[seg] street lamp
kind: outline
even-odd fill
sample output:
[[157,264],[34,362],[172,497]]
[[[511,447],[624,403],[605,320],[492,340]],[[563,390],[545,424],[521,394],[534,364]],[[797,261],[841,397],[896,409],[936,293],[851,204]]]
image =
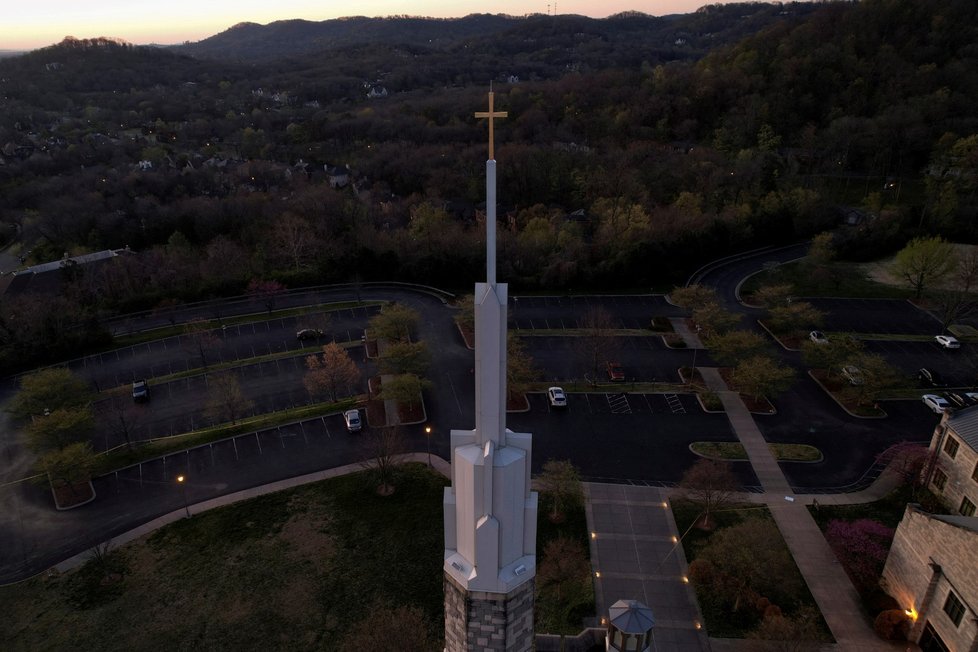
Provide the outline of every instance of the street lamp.
[[427,449],[428,464],[429,468],[432,466],[431,461],[430,443],[432,430],[431,426],[425,426],[426,443]]
[[190,515],[189,507],[186,490],[185,480],[185,476],[179,474],[176,479],[181,488],[187,518],[190,518],[191,514]]

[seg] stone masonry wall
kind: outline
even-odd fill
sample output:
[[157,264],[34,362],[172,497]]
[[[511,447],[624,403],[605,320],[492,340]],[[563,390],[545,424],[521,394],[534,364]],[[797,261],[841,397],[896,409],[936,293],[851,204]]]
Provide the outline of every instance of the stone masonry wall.
[[444,575],[445,598],[445,643],[447,652],[525,652],[533,649],[534,580],[528,580],[507,595],[467,591],[455,582],[448,574]]
[[[901,608],[914,608],[918,613],[918,622],[914,630],[916,636],[922,631],[924,620],[929,621],[951,649],[970,650],[978,635],[978,626],[975,622],[975,613],[966,613],[959,626],[955,627],[942,609],[951,586],[962,601],[973,608],[978,607],[978,532],[937,520],[911,505],[907,509],[894,538],[883,572],[884,585],[887,592],[899,602]],[[921,604],[933,574],[931,562],[938,564],[942,570],[930,604]]]

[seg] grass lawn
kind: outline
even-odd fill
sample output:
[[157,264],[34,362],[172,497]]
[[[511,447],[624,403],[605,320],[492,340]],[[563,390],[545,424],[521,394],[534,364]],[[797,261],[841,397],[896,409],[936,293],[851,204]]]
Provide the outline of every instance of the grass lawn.
[[759,287],[787,283],[793,286],[793,295],[800,297],[817,297],[888,298],[906,299],[912,296],[913,292],[906,287],[890,285],[875,281],[869,277],[866,264],[838,262],[832,264],[834,282],[826,282],[816,275],[811,274],[806,266],[793,262],[753,275],[746,280],[740,290],[749,303],[750,297]]
[[[378,497],[366,472],[290,489],[193,516],[110,552],[102,564],[92,562],[74,572],[37,578],[0,589],[0,636],[6,650],[149,650],[172,649],[231,650],[335,650],[351,628],[379,605],[409,605],[422,610],[437,651],[443,639],[443,533],[442,494],[448,480],[416,463],[401,467],[393,496]],[[583,508],[559,526],[550,527],[542,516],[538,540],[542,550],[547,539],[562,531],[585,543],[587,534]],[[580,600],[556,613],[581,612]],[[588,615],[593,615],[593,594]]]
[[[747,454],[742,444],[738,442],[694,442],[691,446],[691,450],[695,453],[707,457],[729,460],[747,460]],[[769,443],[768,445],[775,458],[780,461],[818,461],[822,459],[822,453],[815,447],[803,444],[793,444]]]

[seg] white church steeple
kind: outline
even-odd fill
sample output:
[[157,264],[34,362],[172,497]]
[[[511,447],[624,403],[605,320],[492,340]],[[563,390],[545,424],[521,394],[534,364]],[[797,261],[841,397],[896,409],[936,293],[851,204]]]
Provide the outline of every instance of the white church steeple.
[[[475,285],[475,350],[476,410],[474,431],[453,430],[451,434],[452,485],[444,490],[445,537],[444,569],[445,585],[446,651],[500,649],[516,651],[533,649],[533,592],[535,569],[537,494],[530,490],[532,436],[527,433],[514,433],[506,428],[506,364],[507,286],[495,280],[496,195],[493,120],[508,114],[494,111],[494,94],[489,91],[489,111],[475,114],[489,119],[489,158],[486,163],[487,281]],[[495,645],[503,642],[501,649],[478,642],[492,640]]]

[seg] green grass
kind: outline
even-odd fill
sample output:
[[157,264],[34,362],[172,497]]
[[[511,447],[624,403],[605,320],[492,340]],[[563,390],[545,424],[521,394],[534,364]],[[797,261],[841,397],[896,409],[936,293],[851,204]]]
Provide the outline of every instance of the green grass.
[[356,398],[352,397],[335,402],[320,403],[264,414],[241,420],[234,424],[226,423],[186,433],[178,434],[139,445],[131,449],[120,447],[98,457],[93,475],[98,475],[170,453],[198,446],[237,435],[296,422],[314,417],[343,411],[356,406]]
[[[443,528],[442,499],[447,480],[417,463],[399,469],[394,494],[379,497],[369,473],[363,472],[289,489],[210,511],[174,523],[109,553],[104,564],[90,562],[74,572],[39,577],[0,589],[0,639],[11,652],[42,650],[121,650],[198,649],[204,650],[337,649],[348,632],[375,604],[408,605],[422,610],[436,649],[440,651],[443,634]],[[560,604],[544,595],[537,602],[537,632],[579,633],[582,617],[595,615],[590,577],[579,587],[566,591]],[[587,530],[583,506],[569,512],[565,522],[554,526],[545,516],[549,503],[542,497],[537,544],[542,551],[550,539],[562,534],[587,545]]]
[[793,286],[794,296],[807,297],[894,298],[903,299],[910,298],[914,293],[907,288],[897,287],[876,282],[866,276],[861,265],[855,263],[837,262],[832,265],[835,274],[836,282],[819,282],[817,275],[813,275],[806,266],[797,262],[782,265],[772,270],[763,271],[748,278],[741,287],[742,294],[748,296],[763,286],[788,283]]
[[[748,459],[746,452],[742,444],[738,442],[695,442],[690,446],[694,453],[708,457],[730,460],[744,460]],[[822,459],[822,453],[813,446],[801,444],[792,444],[770,443],[769,447],[775,458],[780,461],[818,461]]]

